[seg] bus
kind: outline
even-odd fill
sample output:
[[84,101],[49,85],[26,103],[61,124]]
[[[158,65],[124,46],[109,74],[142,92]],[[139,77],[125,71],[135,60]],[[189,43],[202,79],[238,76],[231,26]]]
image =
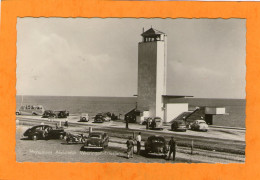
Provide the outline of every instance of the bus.
[[44,111],[45,111],[42,105],[22,105],[16,113],[16,115],[43,115]]

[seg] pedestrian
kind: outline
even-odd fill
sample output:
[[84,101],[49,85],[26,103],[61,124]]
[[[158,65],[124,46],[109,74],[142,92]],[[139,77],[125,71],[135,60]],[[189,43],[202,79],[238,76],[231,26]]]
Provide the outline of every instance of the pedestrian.
[[64,126],[68,128],[68,121],[66,120],[64,124]]
[[141,146],[141,133],[140,131],[136,138],[137,144],[137,154],[139,155],[140,154]]
[[171,155],[173,152],[173,160],[175,160],[176,152],[176,142],[172,136],[171,139],[169,142],[170,151],[169,152],[168,160],[170,160]]
[[132,140],[132,136],[130,136],[126,143],[127,145],[127,156],[128,160],[129,158],[133,158],[133,155],[134,141]]
[[58,127],[58,123],[56,123],[56,129],[60,128]]

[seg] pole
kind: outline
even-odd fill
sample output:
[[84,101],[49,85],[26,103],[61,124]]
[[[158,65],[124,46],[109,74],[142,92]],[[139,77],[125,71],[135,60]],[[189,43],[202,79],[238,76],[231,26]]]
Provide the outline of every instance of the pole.
[[193,154],[193,139],[191,142],[191,154]]
[[126,119],[126,129],[128,129],[128,119]]
[[89,127],[89,135],[92,131],[92,127]]

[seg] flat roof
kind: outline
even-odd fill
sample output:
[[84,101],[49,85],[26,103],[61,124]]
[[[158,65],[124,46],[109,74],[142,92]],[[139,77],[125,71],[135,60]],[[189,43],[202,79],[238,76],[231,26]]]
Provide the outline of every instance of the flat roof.
[[192,97],[194,96],[186,95],[162,95],[163,98],[181,98]]

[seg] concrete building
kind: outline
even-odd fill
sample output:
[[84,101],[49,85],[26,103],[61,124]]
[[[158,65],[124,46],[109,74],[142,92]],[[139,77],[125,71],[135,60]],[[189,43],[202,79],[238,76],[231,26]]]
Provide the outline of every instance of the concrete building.
[[[167,63],[167,38],[166,34],[160,31],[151,28],[141,34],[142,40],[138,45],[138,88],[137,101],[136,108],[126,114],[126,118],[130,119],[131,121],[141,123],[148,117],[158,117],[162,118],[165,122],[169,122],[175,119],[179,119],[179,118],[191,121],[195,119],[206,119],[209,124],[213,124],[213,118],[217,115],[221,115],[225,114],[225,107],[205,107],[196,109],[192,111],[189,110],[189,105],[187,97],[191,97],[193,96],[166,95],[166,85]],[[178,101],[178,99],[182,99],[182,101]]]
[[138,47],[138,86],[137,105],[137,109],[138,113],[135,121],[139,122],[143,121],[147,117],[160,117],[166,122],[171,121],[174,117],[179,115],[180,113],[188,110],[188,103],[168,104],[167,101],[168,98],[173,98],[186,97],[184,96],[170,96],[166,95],[166,85],[167,63],[167,35],[162,32],[152,28],[149,29],[141,34],[142,38],[142,42],[139,42]]
[[139,42],[138,47],[138,90],[137,105],[137,109],[148,116],[154,117],[157,116],[162,118],[164,114],[163,107],[163,99],[162,95],[166,93],[166,76],[167,54],[167,38],[166,34],[157,30],[151,28],[140,35],[143,37],[142,42]]

